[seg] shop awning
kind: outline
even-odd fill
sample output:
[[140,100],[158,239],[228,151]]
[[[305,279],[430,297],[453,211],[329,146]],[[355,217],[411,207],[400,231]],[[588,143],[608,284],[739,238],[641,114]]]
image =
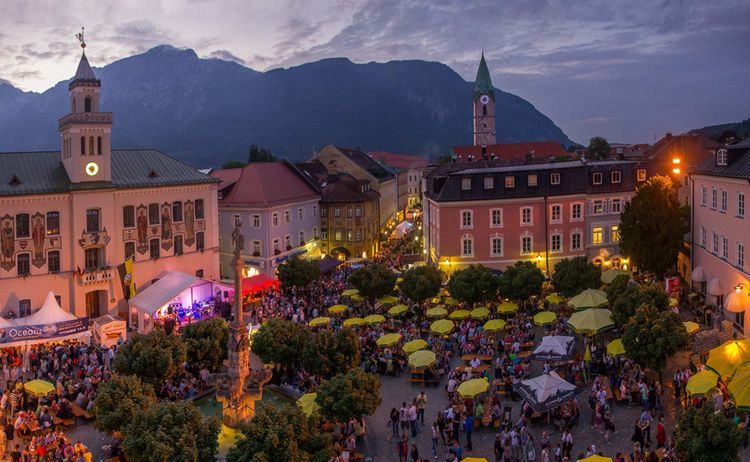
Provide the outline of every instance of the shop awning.
[[134,297],[129,300],[130,305],[148,314],[152,314],[178,296],[181,292],[190,287],[196,282],[200,280],[199,278],[179,271],[170,271],[157,281],[141,291]]
[[718,278],[714,278],[709,281],[707,291],[709,295],[717,296],[721,296],[725,293],[723,292],[720,281]]
[[704,282],[706,281],[706,277],[703,269],[702,266],[697,266],[692,270],[691,275],[691,280],[695,282]]
[[278,287],[279,281],[276,279],[271,278],[261,273],[261,274],[256,275],[242,280],[242,291],[243,295],[250,293],[257,292],[265,289],[271,287]]

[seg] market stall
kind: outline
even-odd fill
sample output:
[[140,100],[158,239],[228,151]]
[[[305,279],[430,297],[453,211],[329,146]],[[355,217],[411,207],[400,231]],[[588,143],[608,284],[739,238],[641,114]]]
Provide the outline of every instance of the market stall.
[[105,348],[108,348],[126,340],[126,321],[111,315],[106,315],[94,319],[92,323],[93,325],[93,329],[94,341],[99,345]]
[[79,318],[61,308],[56,299],[53,292],[49,292],[41,308],[28,316],[8,321],[3,319],[0,323],[0,347],[9,347],[25,346],[55,341],[78,340],[85,340],[90,336],[89,327],[89,317]]

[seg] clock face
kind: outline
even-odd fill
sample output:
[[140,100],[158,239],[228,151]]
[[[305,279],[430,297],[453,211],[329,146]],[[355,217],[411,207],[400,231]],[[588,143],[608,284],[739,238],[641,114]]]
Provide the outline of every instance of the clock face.
[[99,166],[94,162],[90,162],[86,164],[85,169],[86,174],[90,176],[94,176],[98,173],[99,169]]
[[487,104],[489,101],[489,97],[486,95],[482,95],[480,98],[480,102],[483,104]]

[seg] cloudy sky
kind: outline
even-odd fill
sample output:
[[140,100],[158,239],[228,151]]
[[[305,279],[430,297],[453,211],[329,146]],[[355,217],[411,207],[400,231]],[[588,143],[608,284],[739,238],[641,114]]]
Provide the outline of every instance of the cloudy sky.
[[257,70],[291,66],[327,57],[346,56],[356,62],[420,59],[444,62],[468,80],[473,80],[481,49],[485,50],[495,86],[525,98],[550,117],[573,139],[581,142],[600,134],[615,142],[648,142],[668,131],[679,132],[706,125],[750,118],[750,0],[325,0],[0,0],[0,77],[25,90],[42,91],[71,74],[79,55],[74,35],[85,24],[88,45],[87,54],[95,67],[164,43],[194,49],[201,56],[235,60]]

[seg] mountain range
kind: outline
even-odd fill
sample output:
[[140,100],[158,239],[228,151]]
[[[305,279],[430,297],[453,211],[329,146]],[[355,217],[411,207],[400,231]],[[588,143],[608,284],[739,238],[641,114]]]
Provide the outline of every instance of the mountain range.
[[[471,144],[471,109],[472,85],[445,64],[417,60],[356,64],[345,58],[332,58],[288,68],[258,72],[235,62],[199,58],[193,50],[162,45],[144,53],[119,60],[94,71],[102,83],[101,110],[114,112],[113,148],[158,148],[198,167],[213,167],[231,159],[246,160],[249,144],[257,144],[271,149],[274,155],[296,161],[308,159],[314,150],[329,144],[432,156],[449,153],[451,146]],[[57,120],[69,112],[67,91],[68,81],[63,81],[42,93],[23,92],[0,79],[0,151],[21,151],[59,149]],[[522,98],[496,88],[497,142],[556,140],[566,146],[574,143],[551,120]]]

